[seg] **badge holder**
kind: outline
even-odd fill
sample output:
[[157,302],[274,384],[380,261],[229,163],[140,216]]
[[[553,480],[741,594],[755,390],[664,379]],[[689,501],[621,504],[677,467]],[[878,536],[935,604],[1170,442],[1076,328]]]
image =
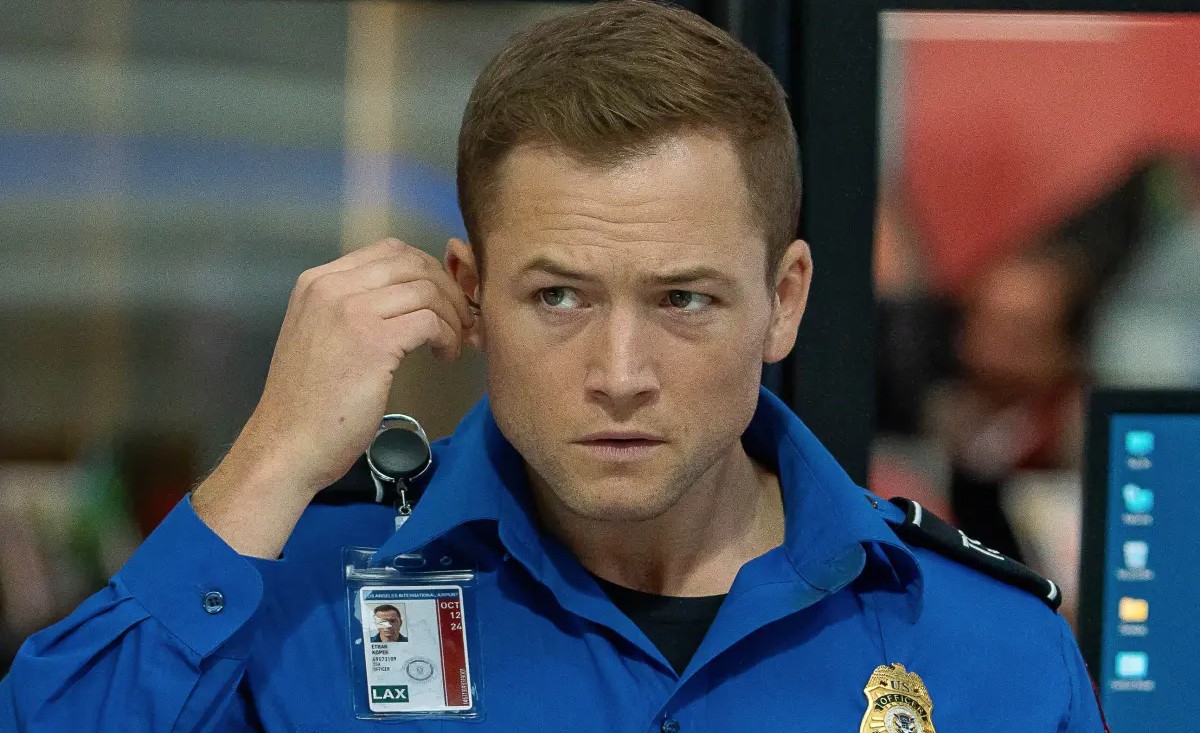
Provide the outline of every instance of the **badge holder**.
[[[347,548],[343,550],[352,687],[352,705],[357,718],[375,720],[482,719],[481,684],[477,657],[480,647],[474,606],[476,571],[469,559],[440,553],[431,556],[425,553],[401,554],[382,564],[370,564],[375,551],[369,548]],[[368,464],[381,495],[386,481],[396,483],[397,529],[411,515],[413,499],[406,482],[425,472],[431,461],[427,438],[414,419],[399,415],[388,415],[367,454]]]

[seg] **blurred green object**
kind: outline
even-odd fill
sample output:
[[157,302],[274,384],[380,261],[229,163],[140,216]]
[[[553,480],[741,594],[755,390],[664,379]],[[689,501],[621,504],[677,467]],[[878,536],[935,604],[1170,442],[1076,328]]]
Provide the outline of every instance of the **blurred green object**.
[[121,474],[117,451],[109,447],[93,451],[81,459],[82,470],[78,474],[78,484],[73,489],[78,501],[69,507],[69,527],[65,552],[66,557],[82,576],[81,580],[84,584],[99,588],[123,564],[139,540],[136,536],[128,488]]

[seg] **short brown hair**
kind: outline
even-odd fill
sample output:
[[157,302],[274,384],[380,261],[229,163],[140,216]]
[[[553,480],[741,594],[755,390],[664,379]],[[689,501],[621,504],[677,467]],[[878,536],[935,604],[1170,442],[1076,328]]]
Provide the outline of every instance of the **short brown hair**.
[[767,281],[772,286],[779,260],[797,232],[800,194],[798,148],[783,90],[767,66],[738,41],[688,10],[645,0],[600,3],[540,22],[514,39],[481,73],[466,105],[459,137],[457,175],[459,202],[469,238],[482,272],[484,231],[497,197],[497,175],[507,154],[522,143],[549,143],[588,166],[611,167],[650,151],[665,139],[684,132],[719,133],[730,139],[738,155],[749,195],[750,213],[767,242]]

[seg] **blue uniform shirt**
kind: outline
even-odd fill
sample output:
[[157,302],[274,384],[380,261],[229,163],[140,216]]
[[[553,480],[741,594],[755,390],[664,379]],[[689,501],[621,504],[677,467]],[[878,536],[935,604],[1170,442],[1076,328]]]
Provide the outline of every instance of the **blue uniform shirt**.
[[[677,674],[637,626],[618,610],[564,545],[539,531],[530,508],[520,457],[499,432],[485,397],[448,438],[434,442],[431,477],[410,521],[396,532],[392,508],[373,504],[309,507],[278,561],[241,557],[198,519],[187,499],[177,506],[109,583],[65,620],[29,638],[0,687],[0,730],[134,733],[138,731],[367,731],[390,725],[405,731],[569,731],[573,733],[778,731],[857,731],[868,703],[863,689],[876,666],[898,662],[922,677],[932,700],[932,722],[941,733],[1084,733],[1103,731],[1093,691],[1068,626],[1035,596],[898,538],[892,526],[903,520],[901,511],[858,488],[785,404],[762,388],[756,413],[742,440],[748,454],[779,473],[786,518],[784,544],[742,566],[708,634],[683,674]],[[379,547],[378,559],[432,544],[443,541],[468,549],[480,565],[475,602],[483,721],[381,722],[355,719],[349,654],[362,652],[348,637],[340,550],[345,546]]]

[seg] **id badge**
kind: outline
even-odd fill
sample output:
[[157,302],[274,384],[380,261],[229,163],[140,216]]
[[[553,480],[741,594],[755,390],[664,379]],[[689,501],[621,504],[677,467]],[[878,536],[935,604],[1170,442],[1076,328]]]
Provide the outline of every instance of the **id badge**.
[[369,567],[370,549],[352,548],[345,551],[351,671],[355,716],[368,719],[405,718],[480,718],[481,714],[477,653],[479,635],[474,623],[473,608],[475,571],[455,567],[446,557],[433,564],[418,555],[401,556],[394,565]]
[[360,589],[361,617],[365,620],[363,628],[366,677],[370,710],[379,713],[415,712],[428,713],[470,710],[473,706],[472,689],[463,608],[463,590],[460,585],[442,586],[368,586]]

